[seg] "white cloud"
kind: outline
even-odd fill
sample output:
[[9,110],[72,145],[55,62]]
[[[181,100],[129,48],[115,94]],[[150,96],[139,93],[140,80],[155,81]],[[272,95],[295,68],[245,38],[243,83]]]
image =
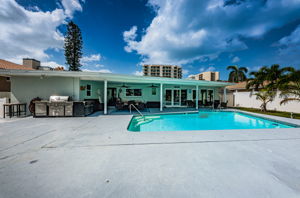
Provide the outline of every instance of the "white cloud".
[[108,73],[112,73],[112,71],[108,69],[101,69],[97,70],[91,69],[82,69],[82,71],[93,72],[97,72]]
[[81,62],[84,63],[92,62],[99,61],[100,61],[101,57],[101,55],[99,54],[93,54],[89,56],[84,56],[81,58]]
[[232,59],[232,63],[236,63],[240,61],[240,58],[236,56]]
[[286,65],[290,66],[291,65],[300,67],[300,62],[299,58],[300,50],[300,24],[291,34],[285,37],[281,38],[277,44],[275,45],[279,47],[278,54],[278,55],[275,59],[277,63]]
[[143,72],[141,71],[136,71],[132,74],[138,76],[143,76]]
[[45,50],[52,49],[57,50],[63,48],[63,42],[64,38],[62,34],[58,29],[59,26],[66,23],[66,19],[77,10],[81,10],[77,4],[73,9],[74,1],[63,0],[63,8],[57,8],[52,11],[43,12],[38,8],[27,10],[16,2],[15,0],[6,0],[0,2],[0,47],[1,45],[0,54],[1,58],[9,60],[20,60],[25,57],[34,58],[43,61],[48,61],[49,57]]
[[101,68],[105,66],[101,64],[100,64],[96,64],[95,67],[97,68]]
[[191,62],[195,60],[204,60],[217,58],[220,53],[225,52],[232,52],[248,48],[241,38],[243,37],[252,38],[259,38],[272,29],[280,27],[295,19],[300,17],[300,1],[292,0],[245,1],[219,0],[209,0],[205,1],[193,0],[150,0],[149,5],[154,8],[157,14],[154,18],[142,37],[141,40],[137,40],[137,27],[133,26],[130,30],[123,33],[124,40],[126,43],[125,50],[128,52],[136,52],[141,55],[144,63],[183,64]]
[[182,74],[185,75],[189,74],[189,70],[187,69],[182,69]]
[[61,2],[65,10],[65,14],[70,18],[72,18],[75,11],[82,11],[82,7],[79,1],[80,0],[62,0]]
[[132,47],[129,46],[134,46],[137,42],[133,40],[135,40],[137,36],[136,30],[137,32],[137,26],[133,26],[130,30],[126,31],[123,32],[123,36],[124,40],[128,45],[128,46],[125,46],[124,49],[126,52],[132,52]]
[[47,62],[41,62],[41,66],[48,66],[53,68],[60,67],[64,67],[65,69],[67,68],[63,65],[59,64],[54,61],[51,61]]
[[198,70],[202,73],[203,72],[211,71],[215,71],[217,69],[215,67],[211,66],[207,67],[202,67]]

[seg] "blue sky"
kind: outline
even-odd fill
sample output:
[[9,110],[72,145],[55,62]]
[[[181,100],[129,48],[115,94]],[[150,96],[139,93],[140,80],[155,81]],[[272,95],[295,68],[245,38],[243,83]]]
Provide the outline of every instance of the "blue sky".
[[102,0],[49,0],[45,1],[37,0],[8,0],[0,5],[0,35],[0,58],[17,62],[21,62],[22,57],[30,57],[41,60],[43,64],[52,66],[65,65],[63,53],[63,37],[65,33],[65,23],[72,19],[82,30],[84,46],[83,50],[84,56],[82,60],[83,70],[122,73],[140,75],[142,63],[159,64],[174,64],[181,65],[184,70],[184,76],[210,70],[221,71],[221,79],[226,80],[228,75],[227,65],[235,65],[248,67],[252,71],[263,65],[279,64],[283,66],[293,66],[300,69],[300,4],[300,0],[210,0],[206,1],[192,0]]

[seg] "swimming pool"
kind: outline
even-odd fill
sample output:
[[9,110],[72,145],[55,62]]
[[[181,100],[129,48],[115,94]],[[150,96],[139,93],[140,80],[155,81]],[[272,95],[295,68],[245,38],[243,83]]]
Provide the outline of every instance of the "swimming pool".
[[239,112],[227,111],[204,111],[199,112],[191,113],[167,114],[147,115],[143,117],[141,116],[134,116],[130,122],[127,130],[134,132],[155,131],[175,131],[198,130],[215,130],[238,129],[259,129],[282,128],[295,128],[296,126],[288,124],[273,120],[266,119]]

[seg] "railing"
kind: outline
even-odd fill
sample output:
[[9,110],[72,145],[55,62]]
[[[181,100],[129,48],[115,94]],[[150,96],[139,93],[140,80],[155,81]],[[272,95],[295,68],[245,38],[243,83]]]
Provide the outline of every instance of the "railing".
[[132,105],[136,111],[143,117],[145,116],[138,110],[138,108],[133,104],[131,104],[129,105],[130,115],[132,111],[131,109]]

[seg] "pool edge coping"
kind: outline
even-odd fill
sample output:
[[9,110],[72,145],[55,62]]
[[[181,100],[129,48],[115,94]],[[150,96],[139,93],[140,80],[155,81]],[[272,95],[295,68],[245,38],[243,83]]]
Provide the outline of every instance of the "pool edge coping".
[[[282,124],[291,126],[295,128],[300,128],[300,120],[277,116],[268,115],[250,112],[245,111],[237,109],[229,108],[225,109],[212,109],[209,111],[215,111],[232,112],[236,112],[252,116],[268,120],[274,122]],[[165,115],[182,114],[195,113],[199,112],[199,109],[194,111],[168,112],[153,113],[143,116],[160,115]],[[127,126],[126,130],[129,132],[141,132],[139,131],[130,131],[129,128],[132,121],[134,117],[138,117],[141,115],[132,115],[132,116]],[[199,130],[194,130],[197,131],[201,131]],[[221,130],[216,130],[219,131],[223,131]]]

